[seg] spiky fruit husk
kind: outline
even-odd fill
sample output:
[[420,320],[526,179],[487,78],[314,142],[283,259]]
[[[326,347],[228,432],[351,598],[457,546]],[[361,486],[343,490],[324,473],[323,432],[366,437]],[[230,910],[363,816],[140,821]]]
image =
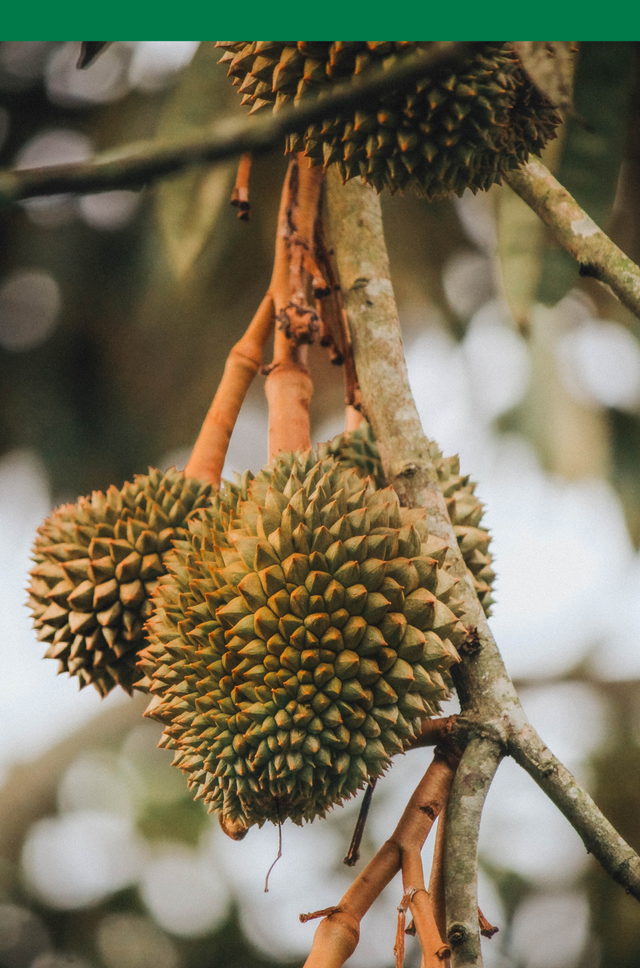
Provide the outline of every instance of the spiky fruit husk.
[[61,670],[78,677],[81,688],[91,683],[104,697],[117,683],[130,693],[141,675],[136,666],[137,653],[144,639],[143,624],[152,612],[149,597],[165,567],[164,559],[175,537],[184,535],[189,515],[209,502],[210,487],[173,469],[165,473],[151,468],[148,475],[138,475],[120,489],[113,487],[57,508],[38,530],[33,553],[29,599],[39,640],[50,643],[44,656],[59,659]]
[[[462,555],[473,580],[474,587],[487,617],[491,616],[491,606],[494,602],[492,595],[495,576],[492,566],[493,559],[489,550],[490,534],[481,524],[484,506],[474,494],[476,484],[467,476],[460,475],[459,456],[443,457],[435,442],[430,441],[430,452]],[[360,428],[337,436],[332,440],[317,447],[319,457],[334,456],[344,467],[352,467],[363,477],[370,476],[379,488],[387,484],[373,431],[368,423]]]
[[[447,77],[421,79],[410,92],[389,91],[357,111],[347,111],[287,138],[287,151],[304,151],[314,165],[337,163],[344,180],[360,175],[377,190],[416,188],[429,199],[487,188],[500,181],[503,174],[527,161],[530,151],[538,155],[562,119],[528,79],[513,49],[505,43],[488,43]],[[428,48],[432,42],[220,42],[225,62],[245,102],[257,108],[271,103],[276,110],[328,85],[349,78],[377,64],[386,65],[415,50]]]
[[[189,784],[228,824],[312,820],[384,772],[392,756],[414,737],[422,719],[436,712],[450,685],[447,670],[458,658],[455,647],[466,633],[456,616],[455,582],[429,554],[430,537],[423,544],[414,525],[404,525],[396,496],[391,488],[380,490],[331,458],[320,460],[310,451],[299,455],[281,455],[251,481],[244,499],[227,512],[232,528],[223,534],[219,515],[206,510],[190,522],[188,539],[177,542],[153,597],[155,611],[149,622],[149,645],[139,656],[153,698],[147,713],[167,725],[162,745],[176,749],[175,764],[189,775]],[[441,561],[444,552],[436,540],[436,553]]]

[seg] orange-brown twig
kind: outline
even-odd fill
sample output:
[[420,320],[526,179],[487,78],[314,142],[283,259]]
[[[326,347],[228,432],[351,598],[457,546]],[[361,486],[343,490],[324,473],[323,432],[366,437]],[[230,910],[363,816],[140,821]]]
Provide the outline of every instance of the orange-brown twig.
[[456,760],[437,747],[433,760],[410,800],[393,834],[350,887],[333,912],[323,919],[316,931],[311,953],[305,964],[305,968],[341,968],[354,951],[358,941],[360,921],[373,902],[401,868],[404,855],[408,852],[420,850],[436,818],[442,810],[455,775]]
[[275,314],[272,296],[268,292],[243,337],[233,346],[226,363],[224,373],[185,470],[185,475],[196,477],[218,488],[230,438],[247,391],[253,379],[261,367],[263,347],[273,327]]
[[251,153],[244,153],[240,157],[236,180],[232,193],[231,200],[232,205],[238,207],[238,218],[244,221],[248,221],[250,217],[249,186],[249,182],[252,158]]
[[409,897],[409,905],[417,935],[422,949],[422,961],[425,968],[442,968],[441,962],[451,954],[451,949],[443,941],[436,923],[431,899],[425,887],[420,848],[416,846],[403,852],[402,865],[403,889]]
[[446,938],[446,921],[444,869],[444,855],[446,832],[446,812],[444,809],[438,819],[431,872],[429,884],[429,889],[435,921],[441,936]]

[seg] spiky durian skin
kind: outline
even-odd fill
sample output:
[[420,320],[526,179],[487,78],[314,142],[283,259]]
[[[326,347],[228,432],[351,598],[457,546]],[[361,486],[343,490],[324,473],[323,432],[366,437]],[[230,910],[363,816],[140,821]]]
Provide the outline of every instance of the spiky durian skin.
[[150,594],[165,568],[164,559],[175,537],[183,535],[189,515],[209,502],[211,487],[172,469],[165,473],[151,468],[148,475],[139,475],[119,489],[114,486],[60,507],[39,527],[33,550],[34,567],[30,571],[29,602],[40,641],[50,643],[44,656],[59,659],[61,670],[78,677],[81,688],[91,683],[104,697],[117,683],[130,693],[142,675],[136,667],[137,652],[144,639],[143,626],[151,613]]
[[[475,191],[500,182],[503,174],[527,161],[530,151],[538,155],[562,119],[527,77],[513,49],[505,43],[487,43],[448,77],[422,78],[411,91],[390,91],[377,98],[372,105],[345,112],[287,138],[287,151],[304,151],[314,165],[337,163],[344,180],[360,175],[378,191],[387,186],[392,191],[412,187],[431,200],[455,193],[459,195],[468,187]],[[258,108],[271,102],[276,110],[326,86],[420,49],[428,48],[432,42],[218,42],[225,51],[223,58],[246,103]]]
[[253,823],[312,820],[384,772],[392,756],[414,737],[422,719],[436,712],[450,685],[447,670],[458,658],[455,647],[467,633],[456,617],[455,582],[426,551],[413,525],[404,526],[394,490],[379,490],[330,458],[321,461],[310,451],[303,455],[281,455],[254,479],[244,500],[227,513],[232,526],[225,534],[220,527],[221,515],[205,510],[189,523],[189,537],[177,543],[153,597],[155,608],[149,623],[149,645],[139,656],[153,698],[147,713],[166,725],[163,745],[176,750],[175,764],[189,775],[189,786],[228,822]]
[[[480,525],[485,507],[474,495],[476,484],[467,476],[460,475],[458,456],[444,457],[434,442],[430,442],[430,454],[433,461],[458,543],[467,567],[472,576],[474,587],[487,617],[491,616],[491,606],[494,602],[492,595],[495,576],[492,566],[493,559],[489,550],[490,536],[487,530]],[[370,476],[379,488],[387,485],[375,437],[369,423],[357,429],[341,434],[330,441],[318,446],[318,453],[320,457],[333,456],[346,467],[352,467],[362,476]]]

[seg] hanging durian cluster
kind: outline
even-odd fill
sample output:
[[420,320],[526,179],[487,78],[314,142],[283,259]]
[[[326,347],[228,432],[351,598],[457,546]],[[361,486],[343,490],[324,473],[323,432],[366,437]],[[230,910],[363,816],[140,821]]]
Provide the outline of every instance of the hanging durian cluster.
[[[288,136],[287,151],[304,151],[314,165],[337,163],[344,180],[360,175],[378,191],[415,187],[430,199],[461,193],[468,187],[475,191],[500,182],[502,174],[526,162],[529,153],[539,153],[562,120],[551,104],[528,79],[513,49],[507,43],[487,43],[448,76],[423,77],[410,91],[390,91],[376,97],[372,103],[309,126],[305,132]],[[225,51],[222,57],[245,102],[256,109],[272,103],[275,111],[337,81],[343,81],[376,65],[388,66],[398,58],[430,46],[431,42],[218,42]]]
[[450,685],[447,670],[458,658],[455,647],[467,633],[456,616],[455,581],[441,566],[447,546],[404,523],[394,490],[380,489],[330,457],[318,460],[311,451],[301,455],[280,455],[253,479],[248,474],[234,487],[221,490],[213,506],[190,520],[188,537],[179,541],[153,596],[154,613],[149,622],[149,644],[139,657],[153,699],[147,713],[166,725],[163,745],[176,750],[175,764],[189,775],[189,785],[227,822],[245,824],[313,819],[384,772],[391,758],[414,737],[422,719],[436,712]]
[[[467,476],[460,475],[458,456],[444,458],[434,441],[430,443],[430,455],[433,461],[458,543],[467,567],[471,574],[475,590],[487,616],[491,616],[492,590],[495,573],[492,568],[492,556],[489,550],[490,536],[486,529],[482,527],[483,505],[474,494],[476,484]],[[376,442],[370,425],[366,424],[361,428],[335,437],[332,441],[318,446],[318,454],[322,457],[332,455],[346,467],[353,467],[362,476],[370,476],[379,488],[387,486]]]
[[209,503],[210,487],[171,469],[165,474],[151,468],[148,475],[139,475],[119,489],[112,485],[105,494],[97,491],[73,504],[62,505],[40,526],[34,547],[29,599],[39,640],[50,643],[44,656],[59,659],[60,669],[78,677],[81,688],[91,682],[103,697],[118,683],[130,692],[141,675],[136,666],[137,652],[144,638],[143,625],[152,612],[149,597],[165,568],[164,559],[175,537],[183,535],[190,513]]

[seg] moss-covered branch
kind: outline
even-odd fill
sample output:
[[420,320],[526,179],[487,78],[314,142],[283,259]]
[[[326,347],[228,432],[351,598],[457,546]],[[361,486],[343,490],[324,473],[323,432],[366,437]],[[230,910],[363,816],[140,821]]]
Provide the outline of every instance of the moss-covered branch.
[[477,872],[477,847],[482,809],[492,780],[502,755],[501,747],[495,741],[481,737],[474,737],[468,743],[454,779],[446,816],[445,874],[446,910],[453,913],[447,919],[447,938],[452,950],[452,968],[476,968],[482,964],[478,923]]
[[[405,506],[425,509],[428,529],[447,542],[450,571],[459,578],[458,595],[464,602],[463,620],[470,635],[455,677],[468,737],[485,737],[503,753],[509,752],[528,771],[570,820],[587,847],[609,874],[640,900],[640,859],[608,823],[585,791],[550,753],[526,718],[466,569],[437,480],[427,437],[424,433],[410,389],[383,233],[379,200],[373,190],[354,180],[343,187],[335,173],[329,171],[327,199],[331,238],[338,267],[364,409],[375,433],[385,473]],[[475,877],[475,863],[458,872],[467,884],[451,894],[447,923],[469,924],[469,899],[476,889],[468,882]],[[495,768],[495,755],[489,756],[486,763],[470,752],[480,785],[488,787]],[[459,820],[471,838],[473,810],[468,820]],[[464,817],[463,803],[453,803],[451,809]],[[480,956],[468,964],[481,965]],[[462,799],[459,789],[452,799]]]
[[117,189],[141,187],[192,165],[220,161],[247,153],[259,154],[284,145],[285,135],[304,130],[310,125],[370,102],[391,87],[400,90],[408,88],[428,71],[431,76],[449,72],[474,50],[474,44],[463,42],[441,42],[424,52],[414,54],[388,69],[378,68],[355,80],[336,86],[316,97],[310,97],[298,106],[256,118],[227,118],[204,135],[179,142],[148,141],[130,145],[101,154],[85,162],[14,171],[0,171],[0,205],[38,196],[65,193],[93,193]]
[[511,187],[538,215],[549,226],[556,240],[579,262],[581,274],[593,277],[609,286],[624,305],[640,319],[640,269],[596,224],[568,192],[539,160],[534,159],[519,169],[505,174],[505,179]]

